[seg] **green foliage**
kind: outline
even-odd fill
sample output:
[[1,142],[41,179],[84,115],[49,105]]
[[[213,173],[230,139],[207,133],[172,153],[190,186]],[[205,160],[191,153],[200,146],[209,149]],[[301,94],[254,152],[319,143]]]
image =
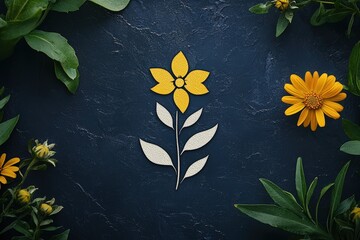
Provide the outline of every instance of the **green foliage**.
[[[352,211],[357,204],[354,195],[342,201],[342,193],[346,175],[350,163],[349,162],[341,169],[334,182],[322,188],[316,204],[315,213],[315,221],[312,216],[310,203],[316,189],[318,181],[317,177],[312,181],[308,189],[307,187],[301,158],[298,158],[296,167],[295,182],[299,204],[293,195],[282,189],[278,186],[266,179],[260,179],[269,195],[273,200],[275,204],[235,204],[235,207],[245,214],[263,223],[301,236],[305,239],[312,240],[341,240],[345,239],[350,240],[354,240],[358,239],[360,230],[358,220],[353,220],[350,216]],[[329,212],[326,227],[323,227],[318,220],[318,213],[320,202],[323,196],[332,188]]]
[[360,155],[360,126],[346,119],[343,119],[342,124],[343,124],[343,128],[345,132],[345,134],[352,140],[343,144],[340,148],[340,150],[346,153],[353,155]]
[[353,48],[349,59],[348,76],[348,87],[349,91],[355,95],[360,96],[360,42],[358,42]]
[[3,86],[0,90],[0,135],[0,146],[6,142],[10,136],[16,125],[19,119],[19,116],[17,116],[6,121],[2,122],[3,112],[3,110],[6,105],[9,101],[10,99],[10,95],[3,97],[2,96],[4,93],[4,88]]
[[[44,53],[56,62],[60,63],[62,70],[55,67],[55,72],[58,79],[63,82],[71,93],[75,93],[79,82],[79,77],[78,68],[79,64],[74,49],[70,46],[65,38],[59,34],[55,33],[41,31],[37,29],[46,18],[50,11],[65,12],[70,12],[77,11],[87,0],[5,0],[5,4],[7,8],[4,18],[0,18],[0,60],[4,60],[13,54],[13,50],[19,41],[24,38],[30,47],[36,50]],[[112,11],[118,11],[122,10],[129,4],[130,0],[90,0],[94,3]],[[61,76],[62,71],[66,73],[67,77]]]

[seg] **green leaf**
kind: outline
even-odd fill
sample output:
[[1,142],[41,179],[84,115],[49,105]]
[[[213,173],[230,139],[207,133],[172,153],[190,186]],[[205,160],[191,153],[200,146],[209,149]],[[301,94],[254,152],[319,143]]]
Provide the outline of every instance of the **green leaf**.
[[249,10],[251,13],[258,14],[264,14],[268,13],[269,10],[273,4],[270,3],[272,2],[266,2],[268,3],[263,4],[265,3],[260,3],[251,7]]
[[344,213],[350,210],[355,207],[356,204],[355,197],[354,195],[344,200],[340,203],[338,208],[336,210],[334,214],[334,218],[335,217]]
[[295,182],[297,193],[301,204],[305,207],[305,202],[307,189],[306,180],[303,167],[302,160],[303,159],[299,158],[298,157],[296,167]]
[[278,19],[276,29],[276,37],[279,37],[285,30],[288,26],[290,22],[289,21],[285,16],[285,14],[281,14]]
[[320,2],[319,7],[313,14],[310,20],[310,23],[314,26],[319,26],[325,23],[326,23],[326,9],[325,9],[323,4],[321,3]]
[[340,147],[340,151],[344,152],[348,154],[355,155],[360,155],[360,141],[358,140],[352,140],[354,141],[349,141],[345,143]]
[[62,233],[57,235],[56,235],[49,239],[52,240],[67,240],[69,235],[70,230],[67,230]]
[[320,193],[320,195],[317,202],[316,207],[316,223],[318,223],[318,211],[321,200],[326,193],[326,191],[327,193],[330,188],[334,186],[334,183],[331,183],[327,185],[328,186],[323,187]]
[[7,22],[1,18],[0,19],[0,28],[5,27],[7,24]]
[[335,212],[339,206],[341,200],[344,183],[346,174],[350,164],[350,162],[349,162],[344,165],[344,166],[340,171],[335,180],[334,187],[332,191],[331,199],[330,203],[329,220],[330,229],[332,229],[333,219]]
[[37,51],[45,53],[47,56],[56,61],[60,62],[64,70],[71,79],[75,79],[76,75],[73,74],[79,66],[79,63],[74,50],[68,43],[64,37],[57,33],[40,31],[41,30],[35,30],[24,37],[26,41],[30,47]]
[[69,78],[63,69],[60,63],[56,62],[54,62],[55,72],[56,77],[63,83],[72,94],[75,94],[79,85],[79,78],[80,76],[78,71],[77,70],[77,75],[75,79],[73,80]]
[[8,2],[8,10],[6,14],[6,20],[9,21],[17,21],[17,22],[25,20],[32,18],[47,9],[49,2],[49,0],[13,0]]
[[109,10],[114,11],[120,11],[122,10],[129,4],[130,0],[90,0],[90,1],[99,5]]
[[284,15],[286,19],[287,19],[289,23],[291,23],[294,16],[294,12],[289,10],[285,12]]
[[65,13],[76,11],[87,1],[85,0],[57,0],[55,4],[52,6],[51,10],[59,12],[67,12]]
[[303,218],[302,218],[288,210],[274,205],[261,204],[257,205],[235,204],[235,207],[245,214],[252,218],[256,219],[256,220],[274,227],[282,229],[289,232],[301,235],[305,235],[317,233],[317,234],[326,236],[326,234],[319,229],[312,223]]
[[52,219],[45,219],[47,220],[43,220],[40,224],[40,226],[45,226],[50,224],[54,222],[53,221]]
[[348,83],[349,91],[354,94],[358,96],[360,96],[360,42],[356,43],[352,50],[349,60],[348,79]]
[[[340,230],[340,231],[345,230],[347,230],[351,232],[354,232],[354,229],[352,224],[345,221],[341,219],[336,218],[334,219],[338,226],[339,226]],[[356,237],[355,239],[357,239]]]
[[349,38],[352,30],[352,29],[354,21],[355,14],[354,12],[351,16],[350,20],[349,21],[347,31],[346,33]]
[[360,126],[346,119],[343,119],[342,121],[342,125],[345,133],[351,140],[360,140]]
[[40,230],[45,231],[55,231],[63,227],[48,226],[50,227],[43,228]]
[[10,99],[10,95],[8,95],[8,96],[0,100],[0,110],[2,110],[6,104],[7,104]]
[[13,118],[2,123],[0,123],[0,146],[7,141],[16,125],[19,119],[19,116],[17,116]]
[[31,233],[29,231],[30,227],[28,223],[24,221],[17,221],[14,227],[12,228],[16,231],[23,234],[23,235],[27,237],[31,237]]
[[318,182],[318,178],[316,176],[313,181],[311,183],[307,192],[306,196],[306,200],[305,207],[308,215],[311,219],[311,215],[309,207],[310,202],[313,194]]
[[261,182],[265,188],[269,195],[273,200],[275,203],[284,208],[288,209],[297,214],[301,214],[302,212],[302,208],[298,205],[296,201],[294,201],[294,198],[290,196],[283,190],[275,184],[270,181],[266,179],[260,179]]

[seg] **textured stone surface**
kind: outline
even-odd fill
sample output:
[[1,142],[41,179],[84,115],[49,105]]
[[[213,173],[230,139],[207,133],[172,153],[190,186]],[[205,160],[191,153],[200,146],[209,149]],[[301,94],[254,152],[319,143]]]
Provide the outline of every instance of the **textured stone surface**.
[[[283,233],[252,220],[241,214],[233,207],[233,203],[266,203],[270,201],[258,181],[260,177],[268,178],[285,188],[294,191],[293,181],[296,158],[302,155],[309,182],[315,176],[320,176],[319,184],[323,185],[332,180],[339,169],[350,157],[337,150],[346,139],[339,121],[328,120],[326,128],[313,133],[309,130],[296,127],[296,117],[285,117],[283,113],[286,106],[279,101],[284,92],[283,87],[291,73],[304,74],[306,70],[332,73],[345,83],[347,59],[356,36],[348,41],[344,35],[345,23],[317,28],[311,27],[308,22],[310,14],[306,11],[296,15],[293,25],[283,37],[276,39],[274,34],[277,12],[264,16],[254,16],[246,10],[258,1],[206,0],[202,1],[182,0],[177,1],[133,0],[127,9],[121,13],[112,13],[87,3],[79,12],[68,14],[51,13],[41,29],[58,32],[65,36],[76,50],[80,61],[81,85],[76,96],[70,96],[55,78],[50,60],[28,48],[23,41],[19,44],[13,57],[0,65],[2,81],[13,96],[6,113],[8,117],[21,113],[21,119],[16,131],[4,148],[12,155],[26,156],[25,148],[28,139],[33,137],[57,142],[58,168],[35,174],[28,180],[40,187],[39,194],[55,197],[65,208],[55,221],[71,230],[71,240],[151,239],[287,239]],[[179,190],[175,191],[175,176],[172,169],[151,164],[144,157],[138,143],[139,136],[157,143],[170,151],[175,149],[173,135],[156,119],[155,102],[160,102],[169,109],[175,110],[170,96],[163,97],[149,91],[155,83],[148,70],[151,66],[170,68],[170,60],[180,49],[185,53],[192,68],[209,70],[212,74],[206,83],[210,91],[209,95],[191,98],[190,113],[204,106],[203,117],[197,126],[185,132],[186,136],[219,122],[219,129],[214,139],[207,147],[188,155],[190,160],[211,154],[202,174],[183,182]],[[359,189],[359,176],[355,171],[360,168],[359,159],[354,159],[347,181],[346,196]],[[350,96],[345,102],[344,116],[355,121],[359,119],[358,100]]]

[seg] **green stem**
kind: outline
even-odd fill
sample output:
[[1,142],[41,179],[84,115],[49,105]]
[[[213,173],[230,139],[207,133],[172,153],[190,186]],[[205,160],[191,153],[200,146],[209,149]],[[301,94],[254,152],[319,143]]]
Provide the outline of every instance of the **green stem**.
[[176,190],[178,189],[180,182],[180,176],[181,170],[180,172],[181,165],[180,154],[179,139],[179,135],[178,118],[178,111],[176,111],[175,126],[175,136],[176,140],[177,156],[177,175]]
[[327,4],[333,5],[336,3],[334,2],[328,1],[316,0],[312,0],[313,2]]

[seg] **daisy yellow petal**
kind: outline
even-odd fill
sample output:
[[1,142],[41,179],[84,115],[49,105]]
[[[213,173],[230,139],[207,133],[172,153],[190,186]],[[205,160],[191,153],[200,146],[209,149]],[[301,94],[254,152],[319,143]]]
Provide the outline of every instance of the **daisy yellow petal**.
[[326,105],[323,105],[322,108],[321,108],[324,113],[329,117],[334,119],[338,119],[340,118],[340,114],[332,108]]
[[172,62],[171,67],[174,74],[176,78],[181,78],[185,77],[188,72],[189,69],[188,62],[184,54],[180,51],[173,59]]
[[293,85],[289,84],[285,84],[284,88],[288,93],[292,95],[300,98],[304,98],[305,94],[294,87]]
[[340,93],[343,89],[343,85],[340,83],[338,82],[337,81],[329,91],[323,93],[322,96],[324,98],[330,98],[335,96]]
[[163,82],[158,84],[152,88],[150,89],[154,92],[162,95],[167,95],[171,93],[175,88],[174,84],[172,83],[174,82]]
[[297,103],[293,105],[286,109],[285,114],[287,116],[289,116],[295,114],[303,109],[306,106],[301,102],[299,103]]
[[6,158],[6,154],[4,153],[3,153],[0,158],[0,168],[3,166]]
[[332,108],[336,111],[339,112],[343,111],[344,107],[341,104],[334,102],[326,100],[325,102],[324,100],[324,105],[328,105],[327,106]]
[[313,79],[312,75],[308,70],[305,75],[305,83],[308,89],[311,90],[312,90],[312,83]]
[[320,127],[324,127],[325,125],[325,117],[323,111],[320,109],[318,109],[315,111],[316,119]]
[[5,184],[7,184],[7,181],[5,177],[1,176],[0,177],[0,183]]
[[298,126],[302,125],[307,118],[308,116],[309,110],[306,108],[304,108],[301,113],[298,120],[297,125]]
[[308,92],[309,90],[306,86],[304,81],[297,75],[296,74],[292,74],[290,77],[290,80],[294,87],[299,90],[303,92]]
[[172,75],[166,70],[161,68],[151,68],[150,71],[154,79],[159,83],[167,82],[171,82],[175,80],[174,79]]
[[304,127],[308,127],[311,121],[312,117],[313,111],[309,111],[308,114],[308,115],[305,120],[303,125]]
[[311,126],[310,124],[311,128],[312,131],[316,131],[317,127],[317,124],[315,112],[313,112],[311,116]]
[[9,171],[15,172],[19,171],[19,167],[13,166],[10,166],[2,168],[5,170],[6,169],[7,170],[11,170]]
[[13,158],[11,159],[5,163],[4,168],[7,167],[11,166],[18,163],[19,161],[20,163],[20,158]]
[[319,78],[317,81],[317,83],[316,83],[314,91],[319,94],[323,89],[326,83],[327,79],[327,74],[325,73],[323,73]]
[[289,104],[295,104],[303,101],[302,100],[302,99],[299,98],[294,96],[285,96],[281,98],[282,102]]
[[16,178],[16,174],[12,171],[5,169],[4,168],[1,172],[1,175],[6,176],[12,178]]
[[183,89],[179,88],[175,90],[173,97],[175,103],[179,110],[183,113],[185,112],[189,105],[190,99],[188,93]]
[[344,100],[347,96],[346,93],[339,93],[339,94],[333,97],[327,99],[328,101],[332,101],[336,102]]
[[324,87],[322,91],[323,93],[328,91],[332,88],[336,81],[336,80],[335,76],[332,75],[328,76],[328,77]]
[[185,81],[189,84],[190,83],[203,83],[208,77],[210,73],[206,71],[200,70],[193,70],[185,77]]
[[201,83],[188,83],[185,87],[189,92],[195,95],[203,95],[209,92],[205,85]]

